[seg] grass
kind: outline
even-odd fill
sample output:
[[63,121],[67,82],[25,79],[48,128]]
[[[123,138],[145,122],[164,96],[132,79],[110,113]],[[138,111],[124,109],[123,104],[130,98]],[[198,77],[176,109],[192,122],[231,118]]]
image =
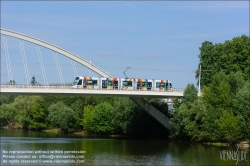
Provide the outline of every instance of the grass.
[[231,144],[227,143],[215,142],[209,142],[205,143],[202,144],[205,144],[215,146],[229,146]]
[[61,133],[61,130],[56,128],[55,129],[43,130],[42,129],[43,132],[52,133]]

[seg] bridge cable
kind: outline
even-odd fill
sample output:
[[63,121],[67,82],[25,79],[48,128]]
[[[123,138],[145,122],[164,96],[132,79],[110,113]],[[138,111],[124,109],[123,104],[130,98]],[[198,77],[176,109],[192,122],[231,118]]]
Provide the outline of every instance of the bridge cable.
[[64,86],[65,85],[62,73],[60,66],[60,65],[57,54],[56,52],[53,52],[55,61],[56,63],[57,68],[59,76],[62,86]]
[[23,62],[24,67],[27,83],[27,85],[30,85],[29,79],[30,80],[29,72],[27,63],[25,51],[23,43],[23,40],[19,40],[20,44],[20,46]]
[[9,80],[8,78],[9,81],[10,79],[9,66],[8,63],[7,52],[4,38],[4,35],[2,35],[2,39],[3,41],[5,54],[6,59],[6,63],[8,75]]
[[75,64],[73,60],[71,58],[71,63],[75,77],[78,76],[77,70]]
[[59,77],[61,84],[62,85],[63,85],[60,73],[58,66],[55,52],[53,52],[54,57],[57,69]]
[[11,81],[12,80],[11,84],[12,83],[13,83],[12,77],[11,66],[10,65],[10,61],[8,47],[7,40],[5,36],[3,34],[3,38],[5,53],[7,66],[9,81]]
[[40,56],[41,60],[44,73],[47,86],[49,86],[47,79],[46,72],[45,70],[43,61],[41,52],[40,47],[38,47],[39,49]]
[[36,47],[39,59],[40,65],[42,72],[43,77],[45,85],[46,86],[47,85],[48,87],[48,84],[46,74],[44,67],[44,66],[41,53],[40,48],[40,47],[36,45]]
[[93,77],[93,73],[91,60],[90,59],[91,69],[89,69],[89,74],[90,72],[91,77]]

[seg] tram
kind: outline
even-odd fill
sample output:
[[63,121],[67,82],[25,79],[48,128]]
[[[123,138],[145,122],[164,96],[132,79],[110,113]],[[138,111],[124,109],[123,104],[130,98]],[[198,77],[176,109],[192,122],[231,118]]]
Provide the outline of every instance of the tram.
[[172,92],[172,84],[170,80],[157,80],[151,79],[131,78],[113,78],[109,77],[109,78],[98,77],[78,76],[77,76],[73,82],[72,84],[72,88],[75,89],[97,89],[102,90],[100,89],[107,90],[118,90],[139,91],[151,91]]

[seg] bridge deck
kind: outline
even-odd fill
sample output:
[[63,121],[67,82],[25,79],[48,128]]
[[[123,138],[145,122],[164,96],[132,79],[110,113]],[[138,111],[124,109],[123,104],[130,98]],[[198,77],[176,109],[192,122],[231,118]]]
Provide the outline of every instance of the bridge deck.
[[179,91],[174,90],[173,92],[169,92],[149,91],[138,91],[118,90],[98,90],[78,89],[72,89],[71,87],[63,86],[34,86],[36,87],[30,86],[1,86],[1,94],[16,94],[37,95],[90,95],[111,96],[122,96],[133,97],[131,96],[140,97],[146,97],[171,98],[178,98],[183,96],[183,91],[179,90]]

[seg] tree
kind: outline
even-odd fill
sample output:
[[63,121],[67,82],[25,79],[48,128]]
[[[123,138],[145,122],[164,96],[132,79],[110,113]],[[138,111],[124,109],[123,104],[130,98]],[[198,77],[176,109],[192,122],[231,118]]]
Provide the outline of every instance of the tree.
[[18,121],[18,112],[15,108],[12,103],[8,104],[5,104],[1,105],[0,110],[0,121],[1,125],[7,125],[8,127],[8,129],[13,129],[15,125]]
[[[203,42],[200,48],[200,53],[198,56],[200,60],[198,67],[199,68],[200,64],[202,67],[201,86],[206,86],[211,83],[211,79],[213,75],[220,71],[224,71],[227,76],[230,72],[237,73],[235,72],[240,72],[242,73],[245,80],[249,79],[250,69],[250,38],[245,35],[241,35],[243,36],[233,38],[232,40],[228,40],[223,43],[214,44],[211,42],[207,41]],[[196,78],[200,77],[199,76],[199,69],[197,69],[196,72]]]
[[246,81],[244,85],[238,90],[233,100],[233,114],[234,112],[235,116],[238,116],[240,120],[240,125],[242,130],[243,136],[243,138],[249,138],[250,136],[250,99],[250,81]]
[[[228,82],[228,78],[226,74],[223,72],[219,72],[213,76],[211,80],[212,80],[211,84],[207,87],[204,88],[203,92],[203,98],[207,105],[209,105],[214,108],[216,108],[217,112],[231,108],[232,104],[232,98],[230,88],[230,86]],[[218,115],[217,113],[216,115]]]
[[40,85],[35,79],[35,77],[33,76],[30,83],[32,85],[30,86],[35,86]]
[[153,106],[165,115],[169,117],[170,115],[168,110],[168,106],[167,102],[160,98],[144,98],[145,101]]
[[113,116],[112,122],[117,126],[116,131],[120,133],[127,134],[132,130],[135,117],[137,110],[137,105],[132,101],[128,98],[122,97],[120,97],[115,99],[113,110],[114,118]]
[[235,142],[243,137],[240,136],[242,135],[240,123],[239,119],[233,115],[232,111],[228,110],[223,110],[222,115],[217,121],[220,133],[220,139],[223,141],[231,142]]
[[21,125],[23,129],[32,129],[39,130],[44,129],[46,128],[45,119],[47,116],[47,112],[44,105],[44,101],[42,97],[40,96],[23,96],[19,95],[21,96],[16,97],[14,102],[13,103],[14,108],[18,111],[18,121],[20,125]]
[[76,95],[75,100],[70,106],[70,108],[74,111],[76,119],[75,129],[78,130],[82,130],[84,127],[83,121],[84,115],[84,104],[83,104],[85,100],[85,97],[81,96],[77,96]]
[[85,107],[84,112],[84,126],[86,130],[93,131],[99,133],[104,133],[108,134],[114,132],[116,127],[115,126],[112,122],[113,116],[112,112],[113,108],[111,104],[107,102],[104,102],[97,105],[93,108],[92,106]]
[[46,109],[43,98],[40,96],[30,96],[29,98],[31,101],[32,107],[30,113],[30,125],[31,129],[39,130],[46,129],[47,127],[46,122],[46,118],[48,115],[48,111]]
[[16,85],[16,84],[15,80],[10,80],[10,81],[6,83],[9,85]]
[[73,110],[67,106],[62,102],[61,103],[60,101],[55,104],[53,104],[48,108],[49,114],[47,118],[48,122],[50,122],[50,123],[53,127],[57,127],[61,129],[61,131],[66,132],[70,131],[70,129],[73,129],[76,121],[75,115]]
[[8,104],[13,103],[15,98],[16,98],[16,95],[0,95],[0,106],[4,104]]
[[173,115],[173,118],[170,119],[170,123],[174,126],[174,130],[172,132],[172,136],[177,137],[183,138],[192,137],[192,135],[189,130],[193,130],[193,127],[190,126],[193,121],[195,121],[195,117],[197,113],[198,112],[193,111],[192,113],[191,108],[193,107],[193,103],[196,102],[197,102],[197,90],[193,84],[188,84],[184,91],[184,93],[183,98],[179,107],[174,109],[176,110],[175,111]]
[[192,103],[198,99],[198,95],[197,97],[198,92],[194,85],[195,84],[188,84],[186,88],[185,89],[183,96],[183,100],[182,101],[184,104],[185,102],[188,107],[189,109],[191,105],[191,103]]

